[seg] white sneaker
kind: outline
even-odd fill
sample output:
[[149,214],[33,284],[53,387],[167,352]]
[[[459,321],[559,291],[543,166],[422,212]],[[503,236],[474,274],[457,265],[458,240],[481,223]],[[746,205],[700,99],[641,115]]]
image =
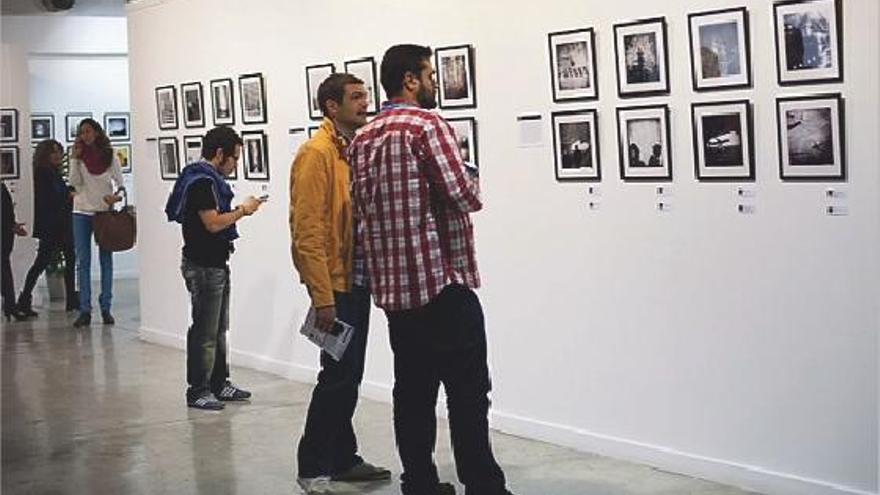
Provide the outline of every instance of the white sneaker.
[[329,476],[319,476],[312,478],[304,478],[298,477],[297,482],[304,494],[308,495],[315,494],[326,494],[332,492],[331,480]]

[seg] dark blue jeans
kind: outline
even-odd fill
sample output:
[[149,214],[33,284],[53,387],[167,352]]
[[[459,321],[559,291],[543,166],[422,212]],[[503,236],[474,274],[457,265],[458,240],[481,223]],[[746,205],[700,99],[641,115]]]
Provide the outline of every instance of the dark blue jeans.
[[417,495],[435,492],[439,477],[433,457],[437,427],[435,410],[439,385],[443,384],[446,391],[450,432],[458,479],[466,486],[466,495],[493,495],[505,493],[505,476],[494,457],[489,438],[488,419],[490,380],[487,362],[487,345],[482,307],[475,293],[465,286],[454,284],[447,287],[426,305],[412,310],[387,312],[394,363],[395,382],[393,391],[395,436],[403,468],[401,488],[404,495]]
[[369,289],[354,286],[351,293],[334,293],[337,318],[353,326],[354,332],[348,347],[339,363],[323,351],[320,356],[321,368],[308,411],[304,433],[298,445],[298,477],[311,478],[319,476],[329,476],[343,472],[363,461],[357,453],[358,449],[352,420],[364,371],[366,346],[369,327],[370,301]]
[[191,311],[192,323],[187,332],[187,380],[189,387],[187,391],[188,398],[197,397],[209,391],[217,392],[222,389],[229,375],[227,359],[227,336],[229,317],[230,274],[228,267],[220,268],[204,267],[191,262],[184,258],[181,265],[181,271],[191,298]]
[[[76,258],[77,281],[80,293],[80,312],[90,314],[92,309],[91,302],[91,270],[93,227],[93,216],[77,213],[73,213],[73,227]],[[98,247],[101,278],[101,292],[99,298],[99,304],[102,312],[109,312],[111,308],[113,279],[113,253]]]

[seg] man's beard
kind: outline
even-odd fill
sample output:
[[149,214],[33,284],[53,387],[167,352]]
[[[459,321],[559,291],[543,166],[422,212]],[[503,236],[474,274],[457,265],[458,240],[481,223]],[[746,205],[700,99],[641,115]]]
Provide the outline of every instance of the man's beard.
[[421,108],[426,109],[433,109],[437,107],[437,103],[434,91],[429,90],[425,85],[422,85],[419,91],[416,96],[419,104]]

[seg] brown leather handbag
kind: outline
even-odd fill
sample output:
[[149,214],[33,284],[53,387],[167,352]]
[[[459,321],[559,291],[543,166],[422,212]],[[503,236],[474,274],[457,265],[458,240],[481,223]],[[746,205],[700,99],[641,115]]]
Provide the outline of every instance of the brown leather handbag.
[[93,229],[97,243],[102,249],[113,252],[125,251],[130,249],[135,245],[136,237],[136,212],[134,206],[128,204],[127,191],[120,189],[124,199],[124,206],[119,211],[112,207],[109,211],[99,212],[94,215]]

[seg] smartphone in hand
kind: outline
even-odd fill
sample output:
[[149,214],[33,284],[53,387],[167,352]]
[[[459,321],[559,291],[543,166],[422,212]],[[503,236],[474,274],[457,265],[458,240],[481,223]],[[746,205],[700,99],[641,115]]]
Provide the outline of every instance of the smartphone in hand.
[[265,193],[261,195],[256,198],[261,202],[265,202],[268,201],[269,197],[269,193]]

